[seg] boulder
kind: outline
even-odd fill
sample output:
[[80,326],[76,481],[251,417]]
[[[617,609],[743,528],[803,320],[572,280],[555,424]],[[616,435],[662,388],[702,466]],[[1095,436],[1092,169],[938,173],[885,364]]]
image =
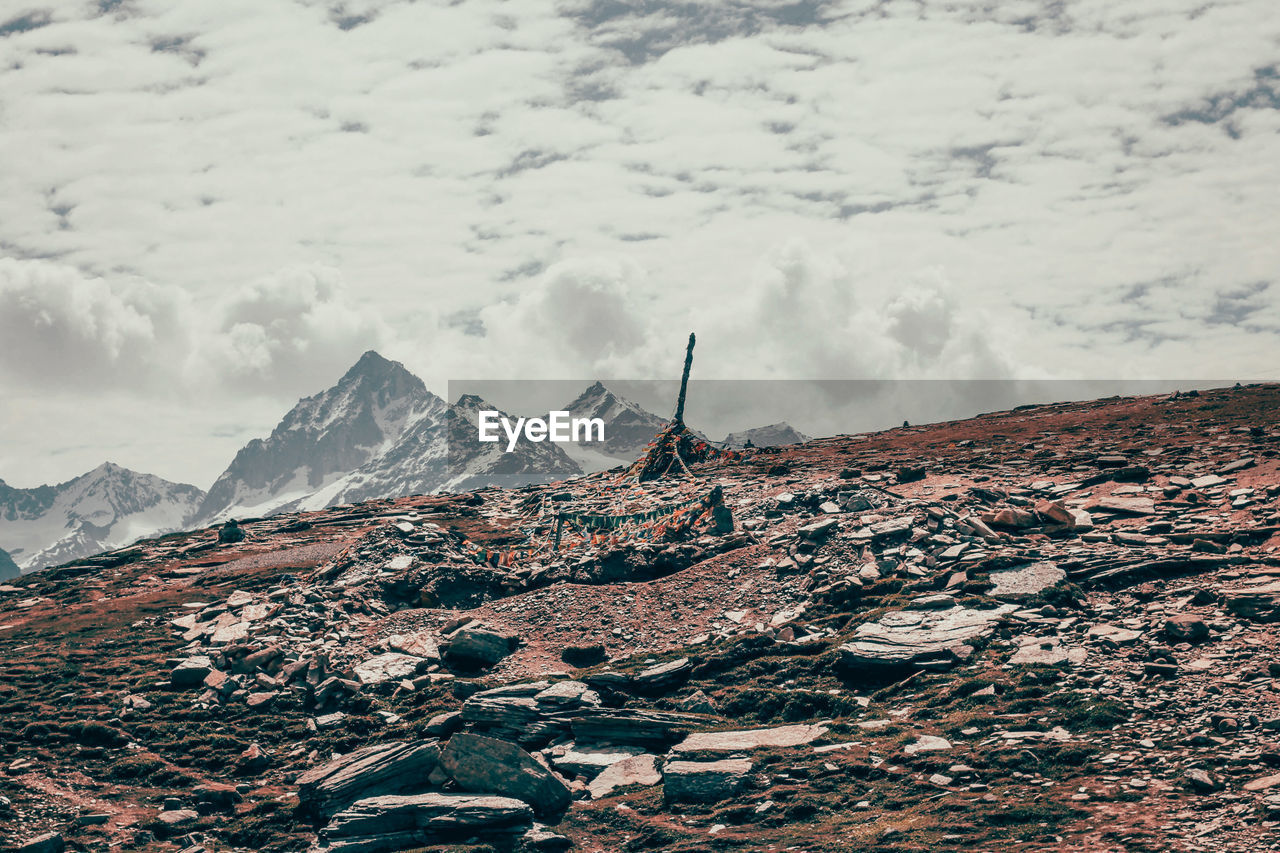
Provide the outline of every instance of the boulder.
[[1036,503],[1034,508],[1037,514],[1049,522],[1073,527],[1075,519],[1069,508],[1060,501],[1042,500]]
[[517,835],[531,826],[533,813],[525,803],[508,797],[445,793],[426,793],[413,795],[388,795],[362,799],[336,814],[322,831],[314,850],[332,853],[380,853],[485,835]]
[[177,687],[191,687],[201,685],[205,678],[215,669],[209,656],[197,655],[185,659],[176,665],[170,672],[170,683]]
[[518,849],[521,853],[564,853],[572,848],[573,844],[571,839],[549,830],[540,824],[535,823],[520,837]]
[[181,808],[161,811],[156,818],[162,823],[166,824],[171,829],[180,829],[193,825],[198,821],[200,816],[198,812],[192,809]]
[[487,733],[528,746],[539,746],[557,736],[567,734],[574,715],[593,711],[600,706],[600,696],[583,682],[566,681],[551,685],[546,680],[532,683],[510,685],[476,693],[465,701],[462,708],[462,720]]
[[711,762],[671,761],[666,764],[663,771],[664,797],[667,802],[717,802],[730,798],[744,786],[753,767],[750,761],[742,759],[725,759]]
[[1202,618],[1193,614],[1184,613],[1174,615],[1168,619],[1164,627],[1164,633],[1171,642],[1179,642],[1198,643],[1208,638],[1210,633],[1209,627]]
[[510,653],[515,638],[479,627],[465,627],[452,634],[445,654],[450,660],[470,664],[478,664],[488,666],[495,664]]
[[437,645],[429,632],[425,631],[420,632],[392,635],[386,640],[386,645],[391,651],[413,656],[431,661],[437,661],[441,658]]
[[331,814],[358,799],[374,796],[405,793],[426,787],[426,778],[439,763],[440,751],[438,742],[433,740],[410,743],[394,742],[365,747],[336,758],[325,764],[308,770],[298,777],[299,799],[304,810],[312,814],[323,815]]
[[517,745],[493,738],[467,733],[459,733],[452,737],[441,754],[440,763],[453,780],[463,789],[476,792],[490,792],[512,797],[528,803],[538,815],[556,814],[568,806],[572,793],[562,780]]

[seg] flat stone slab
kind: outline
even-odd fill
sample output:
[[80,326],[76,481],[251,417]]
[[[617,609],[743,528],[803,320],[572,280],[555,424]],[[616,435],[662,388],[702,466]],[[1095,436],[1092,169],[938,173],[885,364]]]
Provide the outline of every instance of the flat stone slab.
[[1035,596],[1042,591],[1063,582],[1067,577],[1066,572],[1049,562],[1038,562],[1023,567],[990,572],[990,580],[996,585],[989,593],[992,597],[1006,601],[1024,601]]
[[1097,509],[1116,513],[1132,515],[1150,515],[1155,513],[1155,507],[1152,499],[1144,497],[1131,497],[1103,496],[1088,505],[1090,509]]
[[1228,588],[1223,590],[1226,609],[1235,615],[1259,622],[1271,622],[1280,621],[1280,581],[1247,587]]
[[810,743],[823,735],[829,730],[825,727],[816,725],[793,725],[781,727],[734,731],[700,732],[691,734],[671,748],[672,754],[680,754],[700,752],[735,752],[772,747],[791,747]]
[[373,657],[355,665],[354,672],[361,684],[372,685],[407,678],[416,674],[420,666],[427,662],[425,658],[398,652],[388,652]]
[[753,767],[752,762],[744,759],[725,759],[711,762],[669,761],[663,769],[664,797],[668,802],[715,802],[730,798],[743,787]]
[[1085,634],[1089,637],[1099,639],[1115,645],[1127,645],[1137,641],[1142,636],[1142,632],[1105,623],[1100,623],[1090,627]]
[[597,709],[572,718],[573,735],[578,743],[615,744],[631,744],[655,748],[664,748],[687,735],[692,729],[706,726],[710,723],[705,717],[689,714],[626,708],[616,709]]
[[1076,666],[1083,664],[1087,656],[1086,650],[1081,648],[1069,648],[1065,646],[1056,638],[1032,638],[1022,642],[1018,650],[1009,660],[1009,664],[1032,665],[1036,664],[1049,665],[1058,665],[1066,663]]
[[405,793],[420,785],[439,763],[440,748],[435,740],[412,743],[394,742],[362,748],[305,771],[297,780],[300,802],[306,810],[318,814],[330,814],[358,799],[374,796]]
[[552,763],[558,770],[573,775],[584,776],[589,779],[593,778],[609,767],[643,752],[640,747],[625,746],[621,747],[612,747],[605,750],[585,750],[571,749],[563,755],[552,759]]
[[612,764],[599,774],[588,786],[588,791],[593,799],[604,797],[618,790],[635,786],[654,786],[662,780],[656,766],[656,756],[645,753],[628,757]]
[[930,735],[921,735],[911,744],[906,745],[903,749],[904,754],[909,755],[913,755],[921,752],[938,751],[944,751],[952,749],[952,744],[944,738]]
[[532,808],[519,800],[507,797],[448,793],[426,793],[411,795],[389,795],[362,799],[335,815],[321,832],[319,840],[312,850],[333,853],[379,853],[402,850],[466,836],[481,835],[504,835],[520,833],[532,826]]
[[428,631],[393,635],[387,638],[386,645],[391,651],[426,659],[432,661],[439,661],[440,655],[437,644]]
[[854,640],[839,647],[844,661],[849,666],[893,665],[956,660],[967,656],[972,650],[971,643],[989,636],[1003,617],[1017,609],[1015,604],[1005,604],[992,609],[982,610],[960,606],[944,609],[890,611],[876,621],[859,625]]

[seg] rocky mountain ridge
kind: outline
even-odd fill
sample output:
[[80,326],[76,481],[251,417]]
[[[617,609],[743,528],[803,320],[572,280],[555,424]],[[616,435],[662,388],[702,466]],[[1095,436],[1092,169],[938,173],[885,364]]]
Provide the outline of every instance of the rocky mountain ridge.
[[[601,417],[607,425],[604,447],[520,444],[512,454],[475,441],[475,400],[461,399],[452,405],[429,391],[423,382],[402,366],[371,351],[364,354],[333,387],[299,401],[267,437],[248,442],[207,492],[107,464],[65,484],[17,490],[0,483],[0,545],[10,551],[21,568],[28,571],[84,557],[146,537],[241,518],[251,518],[405,495],[555,480],[632,462],[665,421],[595,382],[566,407],[574,416]],[[103,495],[101,505],[75,507],[71,493]]]
[[[0,812],[0,843],[168,851],[586,850],[595,851],[1028,849],[1058,851],[1164,849],[1266,850],[1280,821],[1280,675],[1269,654],[1280,641],[1280,387],[1250,386],[1204,393],[1037,406],[945,424],[818,440],[699,465],[686,477],[637,486],[606,472],[562,483],[378,501],[251,521],[243,541],[219,546],[214,529],[168,537],[0,586],[0,705],[7,811]],[[553,518],[638,518],[606,535],[573,530],[552,548]],[[717,486],[735,517],[732,531],[687,505]]]

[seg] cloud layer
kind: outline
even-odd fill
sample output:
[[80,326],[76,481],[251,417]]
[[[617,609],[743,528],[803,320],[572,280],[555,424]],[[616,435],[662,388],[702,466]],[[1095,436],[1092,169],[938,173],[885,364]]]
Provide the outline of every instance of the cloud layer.
[[[667,376],[689,329],[699,331],[700,375],[731,377],[1273,377],[1280,350],[1280,196],[1280,23],[1269,0],[1070,0],[1055,2],[816,0],[619,4],[602,0],[425,2],[34,2],[0,14],[0,392],[40,388],[220,400],[262,399],[253,427],[267,430],[291,399],[329,384],[368,346],[402,359],[439,391],[454,376]],[[34,460],[42,446],[38,430],[9,439]]]

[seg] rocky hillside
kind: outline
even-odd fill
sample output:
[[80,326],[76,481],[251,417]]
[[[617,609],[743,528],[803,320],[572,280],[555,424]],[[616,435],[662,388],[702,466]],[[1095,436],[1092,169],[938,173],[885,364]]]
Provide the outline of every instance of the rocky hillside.
[[[1204,393],[1029,407],[963,421],[751,451],[693,468],[694,476],[637,486],[604,472],[565,483],[376,501],[249,522],[245,540],[219,546],[214,529],[167,537],[0,585],[0,847],[24,850],[277,851],[589,851],[1262,850],[1274,845],[1280,810],[1280,558],[1280,387],[1250,386]],[[703,511],[716,485],[733,515]]]

